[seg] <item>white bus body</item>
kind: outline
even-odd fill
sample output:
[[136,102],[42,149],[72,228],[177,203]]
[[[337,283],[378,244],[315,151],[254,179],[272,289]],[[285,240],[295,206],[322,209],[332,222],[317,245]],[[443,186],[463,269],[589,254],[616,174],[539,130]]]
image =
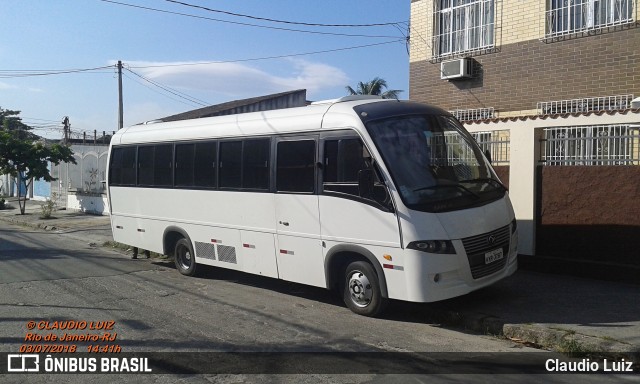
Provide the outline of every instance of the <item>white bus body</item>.
[[349,97],[328,102],[314,103],[305,107],[136,126],[119,130],[111,140],[107,185],[114,241],[174,257],[178,271],[192,276],[198,263],[342,291],[347,306],[357,313],[372,316],[381,312],[388,298],[416,302],[430,302],[458,296],[491,284],[514,273],[517,268],[517,227],[508,195],[470,135],[445,111],[415,103],[366,98]]

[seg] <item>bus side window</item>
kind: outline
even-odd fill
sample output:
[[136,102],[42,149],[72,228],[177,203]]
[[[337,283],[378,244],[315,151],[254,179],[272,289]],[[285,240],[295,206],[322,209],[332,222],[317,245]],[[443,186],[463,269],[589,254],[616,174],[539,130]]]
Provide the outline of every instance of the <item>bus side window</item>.
[[283,192],[314,193],[315,175],[315,140],[301,140],[299,141],[282,141],[277,144],[277,150],[276,187],[277,191]]
[[362,169],[366,169],[371,167],[365,162],[366,158],[362,151],[366,151],[360,139],[353,139],[325,140],[324,145],[323,186],[323,191],[335,192],[358,196],[358,172]]
[[232,188],[237,189],[241,188],[242,184],[241,174],[242,170],[241,166],[242,162],[242,141],[224,141],[220,143],[220,161],[218,166],[219,170],[219,184],[220,188]]
[[[343,195],[348,195],[359,197],[358,180],[359,171],[363,170],[372,169],[372,161],[371,156],[361,140],[356,138],[345,139],[325,140],[324,145],[323,174],[323,192],[327,194],[338,196]],[[373,200],[383,205],[387,205],[388,197],[388,193],[385,186],[379,181],[378,172],[374,172],[374,189]]]

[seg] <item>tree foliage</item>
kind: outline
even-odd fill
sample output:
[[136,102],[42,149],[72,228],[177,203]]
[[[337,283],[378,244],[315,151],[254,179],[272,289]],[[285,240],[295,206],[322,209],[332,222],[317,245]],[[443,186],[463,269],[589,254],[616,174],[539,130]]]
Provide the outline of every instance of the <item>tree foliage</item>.
[[[0,174],[7,174],[15,177],[21,214],[25,213],[26,196],[20,196],[20,184],[24,183],[27,189],[33,180],[42,179],[48,182],[55,180],[51,175],[48,167],[49,163],[56,165],[65,162],[76,163],[72,150],[68,146],[57,144],[46,144],[42,141],[33,140],[34,135],[27,131],[31,128],[23,124],[17,116],[20,112],[3,110],[0,107],[0,117],[2,121],[2,128],[0,128]],[[25,132],[31,135],[19,134]]]
[[347,86],[346,89],[350,95],[376,95],[386,99],[391,99],[389,98],[397,99],[402,90],[384,90],[388,88],[386,81],[383,78],[376,77],[370,81],[365,83],[359,82],[356,89],[354,89],[350,86]]
[[36,140],[40,138],[31,132],[29,132],[33,129],[29,126],[23,123],[21,118],[19,117],[20,111],[9,110],[5,110],[0,107],[0,129],[14,133],[18,138],[25,139]]

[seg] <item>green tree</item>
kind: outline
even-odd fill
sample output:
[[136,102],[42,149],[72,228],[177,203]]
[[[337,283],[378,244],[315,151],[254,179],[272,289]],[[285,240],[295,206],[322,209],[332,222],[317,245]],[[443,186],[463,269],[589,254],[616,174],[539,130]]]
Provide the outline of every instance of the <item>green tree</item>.
[[0,129],[14,133],[18,137],[22,139],[27,139],[36,140],[40,138],[38,136],[30,132],[32,128],[22,122],[22,118],[18,117],[21,111],[5,110],[0,107]]
[[402,90],[384,90],[387,88],[387,84],[385,80],[376,76],[374,79],[369,82],[363,83],[364,82],[359,82],[355,91],[351,86],[347,86],[346,89],[350,95],[376,95],[386,99],[391,99],[389,98],[397,99]]
[[[67,146],[58,144],[46,145],[42,142],[34,140],[33,136],[38,137],[29,132],[27,127],[16,117],[19,112],[0,109],[0,116],[2,120],[2,128],[0,128],[0,174],[8,174],[15,178],[18,192],[18,198],[21,214],[25,213],[27,195],[21,197],[20,188],[21,182],[28,188],[33,180],[42,179],[48,182],[55,180],[50,174],[48,167],[49,162],[56,165],[62,162],[76,163],[72,150]],[[22,132],[29,133],[29,135],[19,134]]]

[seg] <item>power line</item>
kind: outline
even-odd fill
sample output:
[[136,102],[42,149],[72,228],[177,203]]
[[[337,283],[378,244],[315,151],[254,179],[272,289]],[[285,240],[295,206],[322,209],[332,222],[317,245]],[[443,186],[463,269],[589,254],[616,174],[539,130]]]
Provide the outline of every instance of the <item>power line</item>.
[[267,26],[255,24],[240,22],[219,19],[177,12],[170,11],[154,8],[119,2],[111,0],[100,0],[100,1],[119,5],[151,11],[176,15],[213,21],[238,25],[269,29],[293,32],[338,36],[355,37],[380,38],[399,38],[399,36],[377,35],[353,34],[328,32],[312,31],[279,27]]
[[205,10],[211,12],[220,13],[233,16],[246,18],[277,23],[282,23],[286,24],[310,26],[327,27],[367,27],[388,26],[392,26],[402,22],[371,23],[369,24],[329,24],[319,23],[299,22],[283,20],[254,16],[209,8],[207,7],[196,5],[174,0],[164,0],[167,2],[178,4],[183,6]]
[[187,94],[174,89],[167,86],[159,83],[137,73],[127,68],[124,68],[128,71],[136,76],[157,87],[176,96],[202,106],[206,106],[211,104],[205,101],[198,99]]
[[26,77],[43,76],[56,75],[78,73],[84,73],[88,72],[101,70],[114,67],[112,66],[103,66],[103,67],[76,69],[50,70],[0,70],[0,78],[17,78]]
[[369,47],[389,44],[401,42],[405,42],[405,38],[384,42],[348,47],[325,50],[308,52],[295,54],[288,54],[271,56],[254,58],[238,59],[233,60],[217,61],[173,64],[153,65],[139,66],[132,66],[129,68],[139,69],[168,67],[187,66],[203,65],[220,64],[242,62],[266,60],[312,55],[316,54],[336,52],[349,50]]
[[[148,85],[139,81],[132,77],[124,73],[124,76],[140,85],[166,97],[173,100],[192,107],[195,106],[205,106],[205,104],[201,104],[192,101],[185,97],[181,97],[181,98],[190,102],[186,102],[177,98],[169,96],[165,93],[160,92],[156,90]],[[144,81],[157,87],[162,89],[161,87],[151,82],[147,79],[143,78]],[[134,72],[127,68],[127,71],[137,76],[142,78],[142,76]]]

